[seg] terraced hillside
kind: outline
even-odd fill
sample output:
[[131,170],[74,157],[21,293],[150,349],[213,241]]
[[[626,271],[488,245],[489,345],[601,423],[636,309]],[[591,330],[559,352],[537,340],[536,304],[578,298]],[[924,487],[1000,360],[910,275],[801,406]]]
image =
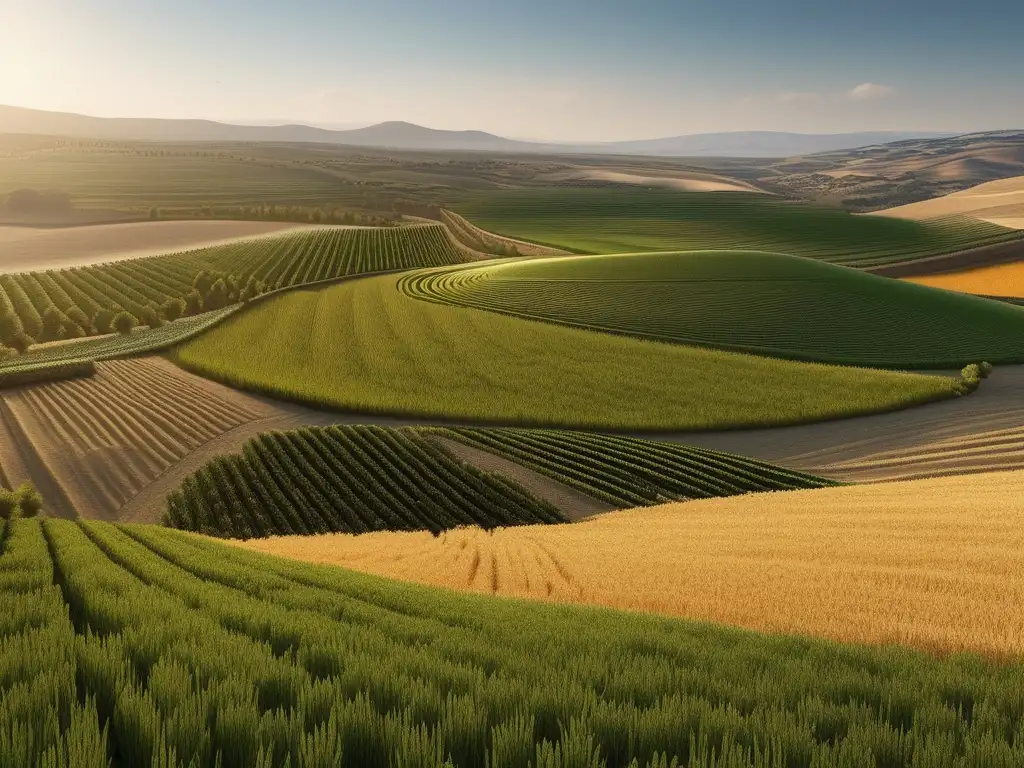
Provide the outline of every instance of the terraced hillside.
[[456,270],[419,271],[401,279],[400,288],[413,297],[650,339],[813,361],[895,368],[953,368],[984,359],[999,363],[1024,362],[1024,311],[1006,304],[902,282],[804,258],[759,252],[687,252],[577,257],[501,263]]
[[[388,228],[322,228],[291,235],[275,236],[175,254],[65,270],[0,275],[0,317],[13,313],[31,342],[108,332],[96,316],[101,310],[126,311],[142,321],[147,307],[160,307],[170,299],[185,299],[193,290],[196,277],[204,271],[232,276],[237,282],[236,293],[251,280],[274,289],[360,273],[460,263],[467,259],[454,248],[441,224]],[[4,329],[5,341],[17,331]],[[227,294],[222,303],[239,300]]]
[[529,467],[577,490],[621,508],[658,504],[668,501],[727,496],[750,492],[822,487],[834,484],[820,478],[737,456],[677,444],[611,435],[549,430],[445,428],[431,431],[436,435],[500,455]]
[[631,339],[410,299],[395,288],[399,277],[386,275],[275,296],[238,314],[173,351],[172,358],[185,368],[228,384],[280,398],[368,414],[389,414],[523,425],[671,431],[805,422],[901,407],[953,396],[952,378],[818,366]]
[[518,524],[567,522],[565,517],[556,509],[500,475],[485,474],[453,458],[448,452],[414,431],[368,426],[341,426],[264,434],[246,444],[241,455],[219,456],[185,481],[182,488],[169,496],[165,525],[212,535],[239,538],[333,532],[363,533],[375,530],[428,530],[436,532],[458,526],[477,525],[486,529]]
[[852,215],[841,210],[786,201],[769,195],[735,192],[710,192],[690,193],[659,189],[585,187],[504,192],[500,195],[485,195],[455,206],[457,212],[479,227],[496,233],[582,253],[620,253],[656,251],[755,249],[803,256],[852,266],[863,267],[959,251],[988,244],[1019,238],[1021,233],[993,224],[966,218],[951,218],[936,222],[921,222]]
[[1023,668],[1017,661],[1001,666],[965,658],[939,659],[905,650],[844,647],[817,640],[777,638],[647,616],[459,595],[260,556],[155,526],[118,528],[109,524],[19,520],[4,524],[0,587],[5,606],[0,661],[5,676],[0,732],[14,735],[3,744],[10,764],[105,765],[333,766],[630,765],[726,765],[846,766],[854,753],[862,763],[1012,765],[1024,760],[1018,729]]

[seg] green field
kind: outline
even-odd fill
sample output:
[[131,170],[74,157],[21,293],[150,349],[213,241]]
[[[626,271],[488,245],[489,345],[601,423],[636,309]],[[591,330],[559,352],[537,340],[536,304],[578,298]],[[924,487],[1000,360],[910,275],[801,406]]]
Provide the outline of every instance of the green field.
[[456,205],[455,210],[488,231],[583,253],[614,253],[719,249],[763,250],[803,256],[854,266],[868,266],[945,253],[1020,237],[1018,232],[982,222],[957,219],[930,224],[879,217],[856,216],[840,210],[787,201],[772,196],[734,192],[696,193],[630,187],[517,190],[481,196]]
[[379,530],[430,530],[436,532],[460,526],[476,525],[486,528],[523,524],[568,522],[562,513],[502,476],[486,474],[457,460],[415,430],[365,426],[345,426],[267,433],[248,442],[239,456],[219,456],[184,481],[181,489],[169,495],[165,525],[211,535],[238,538],[335,532],[358,533]]
[[524,425],[649,430],[709,429],[804,422],[896,408],[950,396],[953,384],[949,378],[807,364],[646,341],[506,317],[495,313],[412,300],[397,290],[398,276],[386,275],[320,288],[289,291],[246,310],[172,352],[172,358],[186,368],[234,386],[330,408]]
[[752,492],[827,487],[833,482],[751,459],[683,445],[621,436],[552,430],[436,428],[436,434],[506,457],[593,497],[623,508],[653,505],[680,500],[729,496]]
[[81,318],[74,326],[74,336],[100,333],[93,319],[100,310],[125,311],[141,319],[145,307],[158,307],[169,299],[182,299],[192,290],[195,277],[205,270],[234,276],[243,286],[250,278],[275,289],[367,272],[456,264],[466,259],[451,243],[441,224],[388,228],[321,228],[296,234],[266,237],[179,253],[62,270],[0,275],[0,315],[14,312],[28,336],[39,342],[61,337],[48,331],[44,319],[47,311],[59,310],[66,324],[69,316]]
[[6,606],[0,625],[0,755],[5,766],[218,766],[225,768],[296,766],[480,766],[668,766],[673,757],[690,766],[1016,766],[1024,762],[1024,667],[958,656],[943,660],[903,649],[859,648],[800,638],[773,637],[650,616],[464,595],[260,556],[164,528],[64,521],[20,520],[3,525],[0,588]]
[[139,150],[127,146],[90,150],[58,148],[0,156],[0,196],[20,188],[57,189],[70,194],[79,207],[132,207],[208,205],[247,205],[265,203],[318,206],[356,197],[338,178],[285,160],[276,162],[269,158],[259,161],[249,157],[253,150],[242,146],[210,149],[206,147],[176,148],[168,145],[167,149],[151,147]]
[[809,259],[768,253],[714,251],[573,257],[501,263],[455,270],[419,271],[402,280],[399,287],[412,297],[663,341],[820,362],[895,368],[953,368],[985,359],[993,363],[1024,363],[1024,310],[999,302],[881,277]]

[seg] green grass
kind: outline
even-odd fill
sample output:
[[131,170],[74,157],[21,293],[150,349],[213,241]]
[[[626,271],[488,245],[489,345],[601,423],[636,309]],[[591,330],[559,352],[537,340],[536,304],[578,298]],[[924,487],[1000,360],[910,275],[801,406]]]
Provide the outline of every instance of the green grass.
[[893,368],[950,368],[985,359],[994,363],[1024,363],[1024,310],[1003,303],[895,280],[805,258],[768,253],[716,251],[570,257],[490,264],[453,271],[418,272],[399,283],[413,297],[669,342],[705,346],[801,360]]
[[168,497],[167,525],[206,534],[234,538],[335,532],[358,533],[382,530],[430,530],[435,532],[475,524],[487,529],[511,525],[566,522],[565,516],[551,505],[536,498],[525,489],[499,475],[489,475],[459,461],[417,431],[370,426],[337,426],[261,434],[246,444],[241,455],[219,456],[184,481],[181,488]]
[[262,203],[316,206],[352,197],[337,177],[286,162],[254,161],[247,159],[252,150],[244,146],[211,149],[198,145],[182,149],[166,150],[165,156],[147,154],[152,150],[135,151],[126,147],[105,151],[64,148],[0,156],[0,195],[22,188],[57,189],[70,194],[79,207],[131,207],[209,205],[248,205]]
[[857,216],[835,209],[784,201],[776,197],[750,193],[692,193],[631,187],[543,189],[484,195],[456,205],[455,210],[485,230],[583,253],[612,253],[720,249],[751,249],[787,253],[856,266],[868,266],[939,254],[1020,237],[1020,233],[983,222],[955,219],[930,224],[871,216]]
[[320,228],[294,234],[265,237],[178,253],[62,270],[0,275],[0,314],[15,312],[28,336],[37,341],[49,341],[43,318],[48,310],[86,319],[75,325],[75,335],[99,333],[92,320],[103,307],[116,312],[125,311],[141,319],[144,307],[161,305],[169,299],[181,299],[192,290],[196,276],[206,269],[235,276],[243,285],[251,278],[275,289],[367,272],[452,264],[465,261],[465,256],[452,245],[442,225],[420,225],[405,227],[371,228]]
[[433,433],[509,458],[593,497],[622,508],[653,505],[672,501],[729,496],[753,492],[827,487],[837,483],[747,458],[678,444],[611,435],[551,430],[447,428],[434,428]]
[[801,638],[774,637],[658,617],[460,594],[261,556],[167,529],[89,522],[20,520],[4,527],[0,589],[5,608],[0,623],[0,750],[4,765],[125,766],[356,766],[562,767],[583,766],[689,766],[880,766],[1015,766],[1024,762],[1024,667],[1018,662],[999,665],[971,657],[936,658],[899,648],[863,648]]
[[797,423],[885,410],[950,396],[952,379],[808,364],[637,340],[410,299],[396,289],[397,276],[385,275],[317,289],[291,290],[245,311],[172,352],[172,358],[186,368],[239,387],[322,406],[371,413],[386,413],[523,425],[588,427],[618,430],[667,430],[720,428]]

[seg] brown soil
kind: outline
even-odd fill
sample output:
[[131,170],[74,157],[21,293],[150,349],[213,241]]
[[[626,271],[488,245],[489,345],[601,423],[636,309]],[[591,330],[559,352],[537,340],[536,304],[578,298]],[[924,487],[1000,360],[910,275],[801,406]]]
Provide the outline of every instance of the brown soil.
[[65,268],[160,254],[232,242],[243,239],[305,228],[309,225],[279,222],[200,220],[196,221],[160,221],[57,228],[39,228],[16,226],[0,226],[0,272],[14,272]]
[[539,498],[551,504],[563,512],[570,521],[576,521],[594,515],[612,511],[617,508],[612,505],[585,495],[569,487],[506,458],[456,441],[435,436],[431,438],[462,461],[484,471],[503,475],[518,483]]
[[1010,263],[1024,260],[1024,237],[1018,240],[932,257],[869,268],[864,270],[871,273],[894,278],[913,277],[961,271],[972,268]]

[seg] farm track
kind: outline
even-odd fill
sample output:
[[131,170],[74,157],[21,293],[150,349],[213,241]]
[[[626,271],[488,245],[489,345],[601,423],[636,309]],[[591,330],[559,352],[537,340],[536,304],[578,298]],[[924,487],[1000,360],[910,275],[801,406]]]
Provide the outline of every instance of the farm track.
[[601,514],[616,509],[614,505],[592,498],[520,464],[493,453],[470,446],[454,440],[433,436],[432,440],[440,445],[462,461],[486,472],[499,473],[515,481],[535,495],[560,509],[572,522],[597,514]]
[[912,479],[1024,468],[1024,366],[998,367],[972,396],[944,401],[895,412],[792,427],[712,433],[682,433],[660,438],[770,461],[786,467],[845,481],[866,482]]

